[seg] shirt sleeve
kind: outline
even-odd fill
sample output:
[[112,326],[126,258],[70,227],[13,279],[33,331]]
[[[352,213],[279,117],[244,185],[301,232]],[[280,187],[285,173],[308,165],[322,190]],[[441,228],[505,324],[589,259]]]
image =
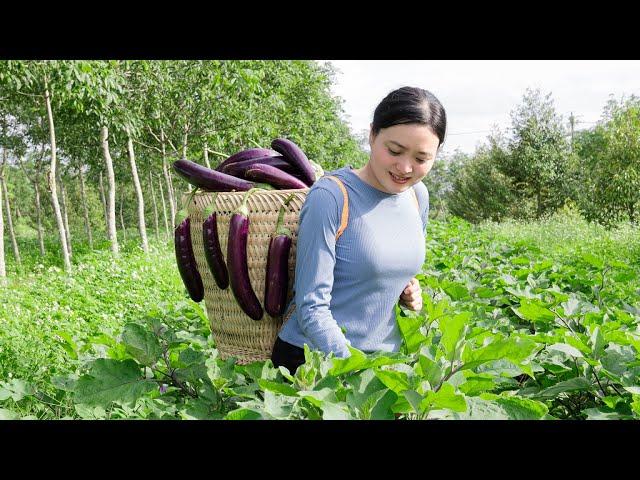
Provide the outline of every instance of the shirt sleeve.
[[334,352],[337,357],[349,357],[350,353],[347,347],[349,343],[330,311],[330,304],[334,278],[336,234],[340,223],[339,207],[334,195],[327,189],[318,187],[309,191],[300,213],[296,251],[295,284],[295,300],[298,311],[297,318],[302,332],[313,343],[313,347],[326,353]]

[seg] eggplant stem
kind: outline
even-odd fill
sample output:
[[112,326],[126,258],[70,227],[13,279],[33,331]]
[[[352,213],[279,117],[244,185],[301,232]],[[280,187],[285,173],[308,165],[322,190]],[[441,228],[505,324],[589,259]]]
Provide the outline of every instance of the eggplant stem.
[[291,193],[285,201],[281,207],[279,211],[278,219],[277,221],[275,234],[276,236],[281,235],[285,235],[289,236],[290,234],[289,229],[283,228],[285,208],[288,205],[295,195],[295,194]]
[[185,211],[187,209],[191,202],[195,193],[197,193],[199,189],[199,187],[196,187],[191,193],[184,207]]
[[236,212],[241,214],[247,217],[249,213],[246,204],[249,197],[251,195],[254,193],[258,190],[264,190],[258,187],[254,187],[245,192],[241,203]]
[[212,203],[205,209],[204,214],[205,218],[207,218],[212,214],[214,213],[216,209],[216,205],[215,205],[217,198],[219,192],[214,192],[212,196]]

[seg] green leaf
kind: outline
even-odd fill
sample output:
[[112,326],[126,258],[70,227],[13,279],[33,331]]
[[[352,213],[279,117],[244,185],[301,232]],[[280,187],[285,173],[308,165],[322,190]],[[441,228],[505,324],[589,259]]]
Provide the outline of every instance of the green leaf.
[[317,391],[299,391],[298,394],[300,397],[304,398],[314,405],[318,407],[322,408],[324,402],[336,402],[338,401],[335,395],[334,391],[328,388],[323,388]]
[[545,398],[555,398],[558,394],[566,392],[577,391],[590,390],[592,386],[591,382],[587,379],[583,377],[576,377],[569,380],[557,383],[552,386],[542,390],[535,395],[536,397]]
[[51,383],[57,388],[61,390],[70,392],[74,391],[78,379],[74,374],[69,376],[55,376],[51,377]]
[[483,374],[481,375],[467,377],[466,381],[457,388],[466,395],[470,395],[473,396],[488,390],[492,390],[497,386],[493,379],[494,378],[490,375]]
[[440,319],[439,326],[442,336],[440,339],[440,344],[444,349],[445,355],[449,358],[461,337],[465,326],[471,318],[473,314],[470,312],[462,312],[452,317],[450,316],[445,316]]
[[133,406],[138,399],[156,388],[156,383],[143,378],[138,364],[133,360],[118,361],[109,359],[97,359],[92,363],[90,373],[82,376],[77,381],[74,398],[75,402],[85,404],[89,406],[99,406],[108,407],[113,401],[124,405]]
[[394,392],[390,390],[381,390],[372,395],[369,399],[366,406],[370,409],[370,413],[368,418],[372,420],[391,420],[395,419],[394,413],[391,409],[398,398],[398,395]]
[[291,413],[293,405],[290,398],[275,393],[269,390],[265,390],[264,395],[264,408],[266,413],[277,419],[285,419],[289,417]]
[[632,410],[636,417],[640,417],[640,394],[633,394],[632,396],[633,402],[632,400],[631,406]]
[[558,343],[547,346],[547,350],[556,351],[560,351],[568,355],[573,358],[582,358],[583,354],[576,348],[570,345],[563,343]]
[[546,323],[554,321],[555,317],[555,314],[535,300],[528,300],[523,298],[521,300],[521,304],[519,308],[512,307],[512,309],[519,317],[529,321],[536,322]]
[[594,255],[590,253],[583,253],[581,257],[588,264],[601,270],[604,266],[604,264],[602,260]]
[[124,328],[122,339],[126,347],[126,351],[140,363],[147,366],[152,366],[156,364],[162,353],[162,348],[156,336],[151,332],[147,330],[141,325],[134,323],[127,323]]
[[2,408],[0,408],[0,420],[16,420],[20,418],[20,414],[10,410]]
[[502,294],[503,292],[500,290],[494,290],[490,288],[482,286],[477,288],[474,292],[479,298],[492,298]]
[[283,395],[297,397],[299,392],[294,388],[288,385],[278,382],[261,379],[258,379],[258,385],[265,391],[269,391],[282,394]]
[[0,400],[4,400],[10,397],[16,402],[20,401],[25,397],[35,394],[35,388],[29,383],[23,380],[17,379],[13,379],[8,382],[0,382],[0,383],[4,388],[0,387]]
[[424,322],[424,318],[417,316],[403,316],[396,313],[396,318],[402,337],[407,349],[408,353],[413,353],[417,351],[422,343],[426,341],[428,338],[419,331]]
[[522,398],[514,396],[498,395],[488,393],[480,394],[480,398],[492,401],[500,406],[509,419],[518,420],[538,420],[545,416],[548,412],[548,408],[544,403],[530,399]]
[[464,395],[460,395],[456,394],[453,385],[448,383],[444,383],[438,392],[428,391],[420,406],[422,413],[434,407],[437,408],[444,408],[459,412],[464,412],[467,408]]
[[405,390],[402,394],[407,401],[411,406],[416,413],[422,413],[421,403],[424,399],[424,397],[414,390]]
[[469,291],[464,284],[456,282],[449,282],[445,284],[442,287],[445,292],[450,297],[455,301],[464,299],[470,297]]
[[592,355],[594,359],[599,360],[604,350],[605,341],[601,333],[600,327],[596,326],[591,335],[590,340],[590,344],[592,348]]
[[349,352],[350,350],[352,356],[345,358],[333,358],[333,367],[329,370],[329,374],[335,376],[351,372],[364,368],[367,363],[367,358],[365,353],[348,345]]
[[259,411],[251,409],[245,408],[240,408],[229,412],[225,417],[225,419],[230,420],[257,420],[262,419],[262,415]]
[[396,393],[401,395],[401,392],[410,388],[410,382],[407,374],[403,372],[392,370],[376,370],[375,373],[376,377],[387,387]]
[[522,367],[522,362],[530,356],[537,346],[536,342],[528,338],[513,337],[507,338],[501,338],[496,336],[493,342],[481,348],[473,350],[469,349],[465,349],[462,355],[463,366],[462,370],[471,369],[488,362],[505,359],[513,363]]
[[427,380],[432,387],[438,384],[442,378],[443,374],[442,368],[437,363],[421,353],[418,357],[421,371],[423,378]]
[[329,402],[322,405],[322,416],[323,420],[347,420],[352,419],[351,415],[347,411],[346,405]]

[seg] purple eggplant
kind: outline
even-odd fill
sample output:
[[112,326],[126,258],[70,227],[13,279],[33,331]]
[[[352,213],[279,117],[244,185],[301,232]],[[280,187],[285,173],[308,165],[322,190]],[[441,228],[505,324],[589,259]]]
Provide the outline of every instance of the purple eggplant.
[[255,158],[269,156],[278,156],[279,154],[275,151],[270,149],[262,148],[251,148],[239,152],[231,156],[226,159],[215,168],[216,171],[223,171],[224,167],[230,164],[241,161],[249,160]]
[[270,240],[268,251],[265,284],[264,308],[267,313],[272,316],[278,316],[283,314],[286,306],[289,277],[288,259],[292,241],[290,231],[283,226],[285,208],[294,196],[292,193],[280,208],[276,229]]
[[202,301],[204,297],[204,288],[201,276],[198,270],[192,246],[190,226],[190,218],[186,217],[175,229],[175,249],[177,264],[183,282],[192,300],[196,302]]
[[296,167],[285,161],[283,156],[279,155],[277,156],[257,157],[253,159],[246,160],[233,163],[226,166],[222,169],[222,172],[240,178],[247,179],[244,175],[247,169],[257,163],[260,163],[270,165],[295,176],[300,175],[300,171]]
[[255,186],[253,183],[203,166],[191,161],[184,159],[174,161],[173,166],[174,170],[191,184],[200,188],[206,191],[247,191]]
[[204,212],[205,219],[202,232],[205,257],[210,270],[219,288],[225,290],[229,285],[228,271],[223,256],[220,245],[217,224],[217,215],[215,211],[215,201],[217,194],[214,194],[213,202]]
[[279,189],[303,189],[308,188],[304,182],[285,172],[277,168],[270,165],[257,163],[253,165],[245,172],[245,176],[249,179],[259,182],[267,183]]
[[301,148],[291,141],[284,138],[277,138],[272,141],[271,146],[272,148],[283,156],[285,160],[298,168],[302,174],[302,179],[307,186],[311,186],[316,181],[316,175],[313,166]]
[[250,282],[247,259],[247,245],[249,230],[249,214],[246,202],[249,196],[258,189],[254,188],[245,193],[241,204],[233,214],[230,221],[229,228],[227,255],[227,267],[228,267],[231,289],[238,304],[247,315],[254,320],[260,320],[263,316],[264,312]]

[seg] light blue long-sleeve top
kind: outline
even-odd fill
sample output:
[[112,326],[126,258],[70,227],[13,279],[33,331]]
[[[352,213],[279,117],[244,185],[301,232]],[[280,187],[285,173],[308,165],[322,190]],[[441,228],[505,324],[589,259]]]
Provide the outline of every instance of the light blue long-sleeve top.
[[337,243],[335,237],[339,227],[344,199],[339,187],[332,179],[322,178],[312,185],[301,210],[299,218],[293,301],[296,305],[295,311],[279,332],[280,339],[299,347],[308,344],[310,348],[343,357],[349,357],[348,344],[365,352],[382,351],[398,351],[402,340],[395,316],[395,305],[410,279],[420,272],[425,260],[425,238],[429,206],[428,190],[422,181],[414,185],[419,204],[419,212],[411,189],[398,194],[391,194],[380,191],[359,178],[349,165],[329,173],[341,179],[348,193],[349,222]]

